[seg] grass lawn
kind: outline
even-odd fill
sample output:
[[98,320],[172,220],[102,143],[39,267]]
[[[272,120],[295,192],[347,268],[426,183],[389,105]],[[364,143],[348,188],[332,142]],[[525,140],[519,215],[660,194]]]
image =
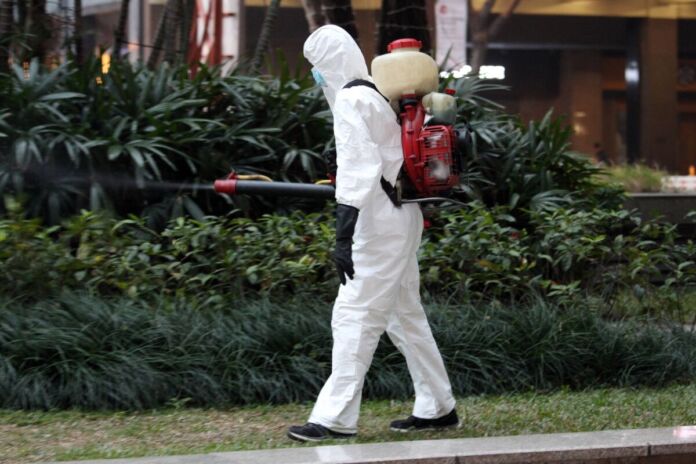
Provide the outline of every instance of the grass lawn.
[[[286,426],[306,421],[312,404],[291,404],[278,406],[256,406],[211,410],[178,407],[144,412],[93,412],[71,411],[33,412],[0,410],[0,464],[39,461],[131,457],[150,455],[185,454],[265,448],[299,446],[285,437]],[[657,390],[606,389],[581,392],[560,391],[549,394],[524,394],[460,398],[457,409],[465,419],[462,429],[437,433],[395,434],[388,431],[389,420],[410,414],[411,401],[371,401],[363,403],[359,436],[350,443],[542,433],[587,431],[609,429],[660,427],[676,425],[696,425],[696,383]]]

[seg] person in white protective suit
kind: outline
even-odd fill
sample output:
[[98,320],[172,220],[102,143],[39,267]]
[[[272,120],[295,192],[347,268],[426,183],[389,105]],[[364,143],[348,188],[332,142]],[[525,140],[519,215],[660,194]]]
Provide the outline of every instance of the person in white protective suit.
[[[416,398],[412,417],[392,422],[391,430],[400,431],[458,426],[459,422],[447,373],[429,326],[419,296],[419,272],[416,254],[421,240],[423,218],[418,204],[407,204],[397,207],[390,201],[381,184],[382,176],[393,186],[403,162],[400,127],[390,105],[371,82],[365,61],[357,44],[346,31],[336,25],[327,25],[314,31],[304,44],[304,55],[313,66],[312,73],[323,90],[333,113],[337,158],[336,188],[337,212],[337,237],[334,258],[341,282],[332,315],[333,350],[332,355],[332,373],[320,393],[307,424],[288,428],[288,437],[305,442],[356,435],[363,383],[381,334],[385,331],[404,356],[414,384]],[[362,85],[354,85],[356,80],[363,80]]]

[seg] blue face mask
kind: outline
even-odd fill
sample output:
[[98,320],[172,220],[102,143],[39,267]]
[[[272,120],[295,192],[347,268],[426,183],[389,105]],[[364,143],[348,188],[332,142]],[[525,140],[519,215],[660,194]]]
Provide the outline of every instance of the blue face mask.
[[326,81],[323,76],[316,68],[312,68],[311,71],[313,77],[317,85],[321,87],[326,87],[327,85]]

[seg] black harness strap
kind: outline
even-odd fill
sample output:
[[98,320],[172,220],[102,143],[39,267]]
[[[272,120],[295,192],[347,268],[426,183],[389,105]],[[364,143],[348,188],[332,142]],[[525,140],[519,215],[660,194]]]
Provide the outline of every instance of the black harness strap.
[[399,191],[393,186],[382,176],[380,181],[382,188],[392,203],[397,207],[401,205],[401,200]]
[[356,79],[349,82],[343,86],[344,89],[353,87],[358,86],[365,86],[370,88],[374,90],[378,93],[385,99],[385,101],[389,102],[388,98],[382,94],[378,89],[375,84],[367,80],[361,79]]

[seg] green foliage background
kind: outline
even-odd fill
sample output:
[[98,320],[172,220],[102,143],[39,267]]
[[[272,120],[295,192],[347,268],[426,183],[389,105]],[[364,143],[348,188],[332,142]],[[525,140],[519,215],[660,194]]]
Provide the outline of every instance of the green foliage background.
[[[315,213],[267,214],[255,219],[243,217],[208,217],[203,220],[178,218],[161,232],[149,228],[145,219],[134,218],[119,220],[86,211],[59,226],[43,227],[38,219],[25,219],[19,204],[9,204],[11,216],[0,221],[0,294],[29,301],[59,296],[63,291],[87,291],[95,295],[121,295],[143,300],[159,296],[217,301],[225,296],[252,297],[259,295],[282,298],[300,294],[330,302],[338,286],[330,255],[334,240],[332,210]],[[627,211],[582,210],[561,208],[529,212],[527,228],[519,228],[507,208],[489,208],[475,202],[462,209],[443,211],[431,219],[433,226],[425,231],[419,257],[423,292],[430,296],[447,295],[457,301],[495,299],[507,300],[540,294],[563,306],[571,306],[588,295],[594,295],[611,305],[616,297],[627,291],[639,297],[648,292],[665,296],[659,312],[676,316],[688,310],[679,296],[691,290],[696,279],[695,246],[690,240],[680,240],[674,226],[642,221]]]
[[[206,214],[222,214],[235,207],[250,215],[296,209],[321,209],[321,204],[295,199],[224,198],[203,188],[232,171],[264,174],[278,180],[309,182],[326,176],[321,153],[332,144],[332,125],[326,102],[310,77],[299,70],[291,74],[281,56],[278,76],[249,76],[235,72],[223,78],[216,69],[203,68],[195,77],[190,77],[186,68],[159,67],[155,72],[116,59],[106,74],[96,58],[80,66],[69,61],[53,70],[42,69],[35,60],[27,71],[16,65],[10,74],[0,74],[0,194],[23,196],[27,214],[54,225],[83,209],[95,210],[106,209],[123,216],[134,213],[147,217],[151,226],[162,228],[168,219],[185,215],[200,219]],[[488,206],[503,205],[524,222],[527,210],[549,209],[561,205],[618,206],[619,193],[595,181],[596,171],[585,158],[570,151],[568,126],[549,114],[542,121],[525,126],[484,95],[500,86],[470,77],[441,83],[458,91],[461,130],[467,120],[473,129],[473,146],[467,158],[464,180],[465,200],[477,199]]]
[[[332,205],[285,198],[274,200],[213,195],[207,186],[230,171],[265,174],[276,179],[307,182],[323,177],[322,151],[332,143],[331,121],[324,100],[306,75],[281,69],[277,77],[223,76],[205,67],[192,79],[185,70],[165,67],[152,71],[116,61],[107,74],[94,59],[79,67],[70,62],[50,71],[32,63],[27,73],[19,67],[0,77],[0,283],[0,408],[151,408],[176,400],[202,405],[295,401],[313,398],[328,373],[330,356],[329,307],[338,286],[329,254],[334,240]],[[499,86],[469,78],[441,83],[457,89],[461,130],[469,122],[474,136],[463,179],[465,208],[430,211],[433,226],[426,231],[420,251],[421,278],[432,324],[458,394],[604,385],[658,385],[695,378],[696,340],[672,323],[690,316],[682,295],[692,290],[696,273],[696,248],[672,226],[644,221],[621,208],[622,191],[597,180],[598,169],[570,150],[568,126],[551,115],[525,126],[483,95]],[[386,343],[379,348],[365,391],[371,397],[403,397],[413,393],[400,356]],[[615,307],[629,297],[666,324],[660,328],[644,321],[612,321],[626,315]]]
[[[192,79],[186,69],[163,66],[155,71],[134,67],[127,62],[114,61],[108,73],[103,73],[98,60],[92,59],[80,67],[70,61],[53,70],[42,69],[35,60],[26,72],[17,65],[9,75],[0,75],[0,192],[25,196],[28,214],[54,224],[82,209],[108,209],[121,214],[142,213],[161,227],[168,218],[185,215],[202,218],[203,211],[214,212],[226,211],[235,206],[248,210],[256,205],[247,199],[231,198],[226,204],[219,196],[196,192],[181,183],[201,183],[211,186],[214,179],[224,177],[231,170],[260,173],[291,181],[307,181],[315,178],[321,164],[320,154],[333,135],[324,103],[305,76],[291,76],[286,72],[275,78],[250,77],[238,74],[221,77],[217,70],[204,68]],[[284,208],[282,201],[265,208]]]

